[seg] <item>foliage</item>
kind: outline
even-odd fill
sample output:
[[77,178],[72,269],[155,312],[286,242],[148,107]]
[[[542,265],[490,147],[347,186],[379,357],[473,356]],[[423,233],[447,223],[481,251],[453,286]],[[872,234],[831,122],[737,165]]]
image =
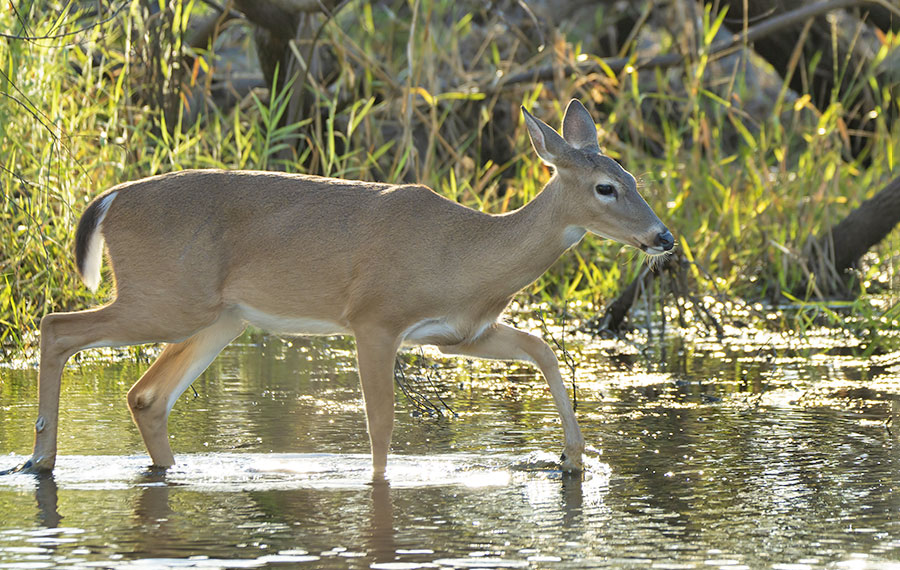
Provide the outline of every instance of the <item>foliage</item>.
[[[6,38],[0,50],[0,177],[4,197],[0,218],[0,347],[27,346],[42,314],[86,306],[111,295],[109,279],[95,298],[77,279],[70,251],[76,220],[90,198],[113,184],[171,170],[200,167],[289,170],[353,178],[421,182],[468,206],[496,213],[516,208],[534,196],[550,174],[532,153],[519,118],[509,121],[515,155],[501,165],[485,158],[489,126],[501,108],[524,104],[550,123],[557,123],[568,98],[578,97],[603,114],[601,147],[639,177],[645,197],[672,229],[689,261],[695,288],[722,296],[777,299],[808,281],[802,253],[804,244],[827,229],[853,206],[898,173],[895,161],[900,135],[879,115],[868,168],[841,155],[847,135],[840,99],[822,111],[811,107],[808,96],[791,94],[784,82],[765,92],[755,83],[763,66],[748,55],[713,61],[704,54],[722,21],[705,14],[692,60],[684,67],[562,76],[553,83],[507,87],[486,81],[550,58],[562,66],[592,58],[561,28],[543,52],[523,48],[512,31],[504,35],[449,0],[378,3],[360,0],[327,21],[318,41],[337,63],[330,83],[292,83],[270,94],[256,90],[234,105],[222,106],[209,94],[213,75],[225,72],[224,41],[248,53],[253,51],[246,21],[230,21],[208,49],[188,49],[182,40],[191,19],[209,13],[210,8],[185,0],[173,0],[154,10],[139,2],[116,3],[99,14],[78,12],[77,3],[32,2],[0,13],[0,29],[10,35],[45,39]],[[590,237],[529,291],[540,301],[576,300],[596,305],[609,299],[640,270],[644,259],[632,249]],[[879,305],[865,292],[858,304],[866,323],[896,324],[896,231],[867,261],[862,281],[866,290],[880,285]],[[291,109],[297,92],[311,98],[319,112],[299,119]],[[656,29],[654,39],[664,49],[676,49],[677,37]],[[888,36],[875,62],[883,60],[897,40]],[[765,114],[751,112],[751,106],[769,97]],[[882,110],[899,104],[883,89]],[[856,81],[871,81],[873,71],[865,69]]]

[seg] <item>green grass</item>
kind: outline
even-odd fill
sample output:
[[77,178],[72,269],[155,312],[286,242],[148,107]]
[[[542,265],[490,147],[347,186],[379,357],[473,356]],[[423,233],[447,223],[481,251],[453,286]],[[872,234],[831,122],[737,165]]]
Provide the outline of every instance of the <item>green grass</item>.
[[[528,52],[515,34],[494,34],[445,0],[382,5],[359,0],[328,23],[320,39],[341,65],[329,84],[302,87],[322,112],[310,117],[295,117],[290,104],[295,83],[277,93],[255,93],[233,108],[220,109],[204,96],[180,99],[166,113],[152,106],[150,78],[162,78],[201,93],[206,69],[216,65],[216,47],[195,53],[194,69],[177,69],[169,63],[140,59],[154,40],[138,4],[128,5],[111,22],[54,40],[6,40],[0,47],[0,182],[4,196],[0,220],[0,346],[5,350],[27,347],[42,314],[93,305],[110,296],[108,280],[94,296],[76,279],[71,252],[74,225],[90,198],[113,184],[162,172],[199,167],[288,170],[360,179],[417,180],[471,207],[497,213],[518,207],[533,197],[550,175],[532,153],[520,116],[509,127],[516,155],[504,165],[484,160],[479,150],[489,143],[482,130],[498,107],[525,105],[556,126],[568,99],[575,96],[600,111],[601,146],[639,178],[644,196],[675,234],[691,265],[692,287],[699,293],[746,299],[777,299],[806,282],[803,247],[895,175],[900,134],[879,115],[869,167],[842,159],[842,101],[817,111],[804,96],[793,100],[784,85],[766,117],[752,117],[743,104],[755,96],[740,72],[716,67],[700,50],[694,63],[678,70],[641,69],[620,74],[596,73],[566,77],[547,86],[525,84],[496,92],[475,89],[488,78],[545,63],[549,53]],[[578,301],[598,306],[610,299],[640,271],[644,259],[631,248],[589,237],[527,292],[540,302]],[[897,231],[866,260],[861,298],[832,317],[818,304],[817,315],[844,322],[849,311],[865,330],[897,326],[895,256]],[[71,5],[37,2],[19,10],[28,32],[9,9],[0,13],[0,31],[39,35],[77,29],[96,18],[80,19]],[[187,50],[178,40],[187,21],[207,8],[179,0],[166,45],[178,56]],[[552,47],[561,64],[579,62],[579,45],[560,41]],[[719,22],[706,15],[701,35],[707,47]],[[248,34],[232,34],[246,51],[252,49]],[[796,326],[810,316],[802,312],[783,326]],[[885,90],[882,107],[898,107]],[[662,33],[660,41],[671,48],[676,40]]]

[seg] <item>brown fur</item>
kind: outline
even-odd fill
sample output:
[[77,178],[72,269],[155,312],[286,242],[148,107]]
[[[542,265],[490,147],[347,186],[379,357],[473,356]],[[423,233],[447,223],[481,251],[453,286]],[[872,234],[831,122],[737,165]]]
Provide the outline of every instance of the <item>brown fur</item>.
[[[301,334],[352,333],[357,339],[359,369],[369,425],[375,476],[383,476],[393,420],[393,363],[401,343],[436,344],[447,353],[535,362],[547,379],[562,420],[566,441],[564,468],[579,469],[584,444],[552,350],[540,339],[495,322],[515,294],[545,272],[587,230],[653,251],[671,248],[671,235],[636,191],[633,177],[612,160],[599,154],[594,124],[580,103],[572,102],[565,116],[566,140],[526,112],[526,123],[537,153],[558,169],[541,193],[525,207],[505,215],[490,215],[461,206],[422,186],[376,184],[283,173],[196,170],[167,174],[120,185],[99,196],[86,211],[76,239],[81,273],[86,245],[97,224],[98,203],[104,199],[108,209],[98,229],[105,239],[116,284],[116,300],[96,310],[48,315],[42,323],[39,420],[31,464],[34,469],[52,469],[55,459],[60,374],[67,358],[83,348],[152,342],[171,343],[129,393],[128,402],[155,465],[174,464],[165,423],[174,401],[248,322],[282,332]],[[597,196],[594,186],[603,183],[615,185],[615,197]]]

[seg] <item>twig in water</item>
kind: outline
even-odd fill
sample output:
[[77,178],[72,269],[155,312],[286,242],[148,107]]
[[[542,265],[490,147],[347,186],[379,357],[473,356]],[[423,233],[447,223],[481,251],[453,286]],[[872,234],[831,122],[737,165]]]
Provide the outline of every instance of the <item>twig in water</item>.
[[[437,397],[438,403],[433,402],[430,398],[430,394],[426,393],[417,386],[406,376],[402,360],[397,356],[395,370],[395,380],[406,398],[410,401],[419,413],[431,416],[444,416],[446,411],[451,417],[458,417],[458,415],[442,397],[432,375],[432,369],[425,367],[425,372],[421,378],[427,381],[433,395]],[[424,360],[424,352],[420,349],[420,355]]]
[[578,400],[577,399],[577,390],[576,379],[577,365],[575,360],[567,349],[565,343],[565,325],[568,315],[568,305],[567,300],[564,301],[563,322],[563,329],[562,342],[559,342],[555,336],[550,332],[545,319],[543,309],[540,309],[538,314],[540,319],[544,336],[551,339],[553,343],[562,354],[563,362],[568,368],[571,374],[573,405],[573,411],[577,411]]

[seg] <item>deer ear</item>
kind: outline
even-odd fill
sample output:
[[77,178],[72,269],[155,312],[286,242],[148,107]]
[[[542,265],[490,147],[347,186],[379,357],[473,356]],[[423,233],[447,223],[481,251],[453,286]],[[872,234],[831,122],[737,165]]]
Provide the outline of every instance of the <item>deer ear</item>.
[[600,152],[597,136],[597,131],[593,119],[587,110],[578,99],[572,99],[568,105],[564,116],[562,129],[563,137],[568,144],[577,149],[591,151],[598,153]]
[[525,119],[526,126],[531,139],[532,144],[539,157],[546,163],[550,165],[555,165],[566,153],[569,147],[565,140],[553,129],[541,120],[536,118],[527,111],[523,105],[522,109]]

